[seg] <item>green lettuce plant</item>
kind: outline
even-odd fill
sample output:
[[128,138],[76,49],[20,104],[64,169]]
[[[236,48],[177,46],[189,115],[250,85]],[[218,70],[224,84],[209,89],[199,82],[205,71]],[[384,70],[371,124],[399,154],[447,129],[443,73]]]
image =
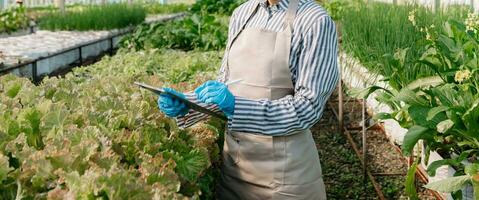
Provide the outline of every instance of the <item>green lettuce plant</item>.
[[[188,55],[184,52],[168,50],[154,50],[131,52],[121,50],[117,56],[107,57],[98,63],[87,67],[76,69],[62,78],[47,78],[38,86],[33,85],[29,80],[10,75],[0,77],[0,199],[182,199],[210,199],[214,197],[215,178],[218,174],[215,166],[219,159],[219,146],[216,141],[223,129],[222,124],[212,121],[187,130],[180,130],[174,121],[164,116],[157,107],[157,96],[134,85],[133,81],[142,81],[159,86],[168,85],[180,90],[190,90],[205,80],[213,78],[213,74],[220,62],[220,52],[192,52]],[[190,79],[177,79],[179,71],[188,72]],[[162,74],[165,70],[178,71],[174,73]],[[198,64],[209,67],[198,68]],[[195,72],[202,69],[202,73]]]

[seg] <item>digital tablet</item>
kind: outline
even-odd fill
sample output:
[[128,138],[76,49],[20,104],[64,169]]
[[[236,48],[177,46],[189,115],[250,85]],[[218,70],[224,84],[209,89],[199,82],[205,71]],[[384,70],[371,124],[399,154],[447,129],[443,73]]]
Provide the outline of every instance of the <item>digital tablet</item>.
[[226,116],[222,113],[219,113],[208,109],[202,106],[188,100],[182,97],[178,96],[173,93],[168,92],[162,89],[163,88],[158,88],[148,85],[144,83],[135,82],[134,84],[144,89],[146,89],[158,95],[163,94],[167,94],[173,97],[178,99],[182,102],[186,104],[189,108],[202,113],[215,117],[225,120],[227,120]]

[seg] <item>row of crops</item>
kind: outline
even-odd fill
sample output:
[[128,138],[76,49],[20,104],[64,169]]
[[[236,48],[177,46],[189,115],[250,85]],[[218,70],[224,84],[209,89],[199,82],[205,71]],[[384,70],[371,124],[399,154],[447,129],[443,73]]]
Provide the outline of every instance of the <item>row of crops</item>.
[[148,4],[136,4],[114,3],[115,4],[95,5],[70,5],[66,7],[65,12],[61,12],[58,8],[52,7],[48,7],[28,8],[19,6],[0,11],[0,33],[12,33],[29,27],[31,21],[36,21],[40,29],[56,31],[59,30],[75,30],[79,31],[94,30],[106,30],[122,28],[130,26],[135,26],[143,23],[147,15],[154,15],[185,12],[191,7],[185,4],[171,4],[165,5],[156,3]]
[[[100,62],[84,68],[78,68],[60,78],[45,78],[39,86],[33,85],[29,80],[11,75],[0,76],[0,199],[212,199],[214,195],[221,144],[218,140],[224,129],[224,123],[214,119],[187,130],[180,130],[174,121],[161,114],[157,107],[156,96],[133,85],[134,80],[160,86],[168,86],[183,91],[191,90],[205,81],[213,78],[221,62],[222,52],[225,44],[227,15],[239,4],[235,1],[204,1],[197,2],[186,17],[177,21],[141,26],[134,34],[123,41],[123,46],[115,56],[103,58]],[[186,44],[181,43],[186,35],[200,35],[204,36]],[[206,34],[197,33],[198,29],[207,30],[213,26],[219,30]],[[207,34],[222,35],[219,40]],[[173,30],[182,30],[181,34],[174,34]],[[219,7],[211,7],[217,3]]]
[[[428,163],[427,171],[432,178],[440,166],[452,166],[456,171],[454,177],[427,185],[431,189],[442,192],[452,192],[452,196],[459,200],[462,196],[461,188],[474,186],[475,199],[479,199],[479,163],[477,159],[479,151],[479,85],[479,32],[479,17],[469,12],[468,8],[457,6],[440,12],[434,13],[424,8],[413,5],[395,5],[379,3],[364,4],[358,1],[328,1],[327,6],[342,28],[342,50],[357,59],[371,72],[381,75],[388,87],[371,86],[364,90],[352,90],[351,93],[362,98],[374,93],[377,100],[391,108],[393,112],[376,114],[378,120],[395,120],[404,128],[408,130],[402,145],[404,155],[411,155],[416,144],[423,140],[425,156],[415,161],[408,174],[406,185],[406,190],[412,199],[417,199],[414,187],[414,172],[420,159]],[[428,161],[430,151],[438,152],[444,159],[432,162]]]
[[[54,9],[47,8],[20,12],[35,13],[41,26],[43,16],[55,30],[84,30],[118,28],[138,23],[144,20],[116,22],[92,20],[116,9],[144,18],[145,13],[166,13],[170,11],[189,11],[184,18],[169,22],[142,24],[121,42],[121,48],[115,56],[104,58],[94,65],[76,69],[60,78],[47,78],[39,85],[33,85],[29,80],[9,75],[0,78],[0,199],[181,199],[186,198],[213,199],[217,175],[223,122],[214,119],[188,130],[180,130],[173,121],[158,112],[155,96],[136,87],[131,83],[138,81],[167,86],[183,91],[191,90],[205,81],[213,78],[220,64],[227,34],[228,15],[241,3],[235,0],[201,0],[192,6],[158,7],[115,5],[100,7],[70,6],[66,11],[73,18],[66,19]],[[442,12],[433,13],[423,8],[411,5],[401,6],[352,0],[331,0],[323,3],[338,24],[342,35],[342,51],[356,58],[372,72],[383,76],[388,87],[373,86],[364,91],[351,90],[357,97],[364,97],[375,92],[378,100],[392,108],[393,112],[377,114],[379,120],[392,119],[408,130],[402,147],[405,155],[410,155],[418,141],[422,140],[426,147],[426,161],[430,151],[439,152],[445,159],[430,163],[428,171],[432,177],[437,168],[444,165],[454,167],[457,172],[454,178],[442,182],[429,184],[428,187],[441,192],[453,192],[453,197],[460,198],[463,186],[472,185],[479,191],[477,155],[479,148],[477,131],[479,127],[479,82],[478,67],[479,17],[458,6]],[[412,167],[406,182],[406,190],[412,199],[417,198],[414,189],[414,167]]]

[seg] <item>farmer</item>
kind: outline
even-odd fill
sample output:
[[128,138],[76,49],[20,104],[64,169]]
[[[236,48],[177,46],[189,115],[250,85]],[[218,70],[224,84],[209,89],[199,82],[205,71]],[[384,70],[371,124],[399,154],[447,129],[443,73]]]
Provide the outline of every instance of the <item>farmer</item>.
[[[239,199],[253,200],[280,199],[326,199],[325,191],[317,149],[309,129],[320,119],[325,108],[325,104],[333,91],[338,81],[337,50],[337,39],[335,25],[324,9],[312,0],[249,0],[234,11],[230,21],[228,41],[218,81],[207,81],[192,93],[182,94],[167,87],[167,90],[211,109],[223,111],[228,119],[228,123],[223,152],[223,162],[221,178],[217,193],[218,199],[230,200]],[[158,103],[161,110],[168,116],[177,118],[179,126],[187,128],[208,116],[192,110],[172,96],[162,94],[159,98]],[[231,80],[239,83],[227,85]]]

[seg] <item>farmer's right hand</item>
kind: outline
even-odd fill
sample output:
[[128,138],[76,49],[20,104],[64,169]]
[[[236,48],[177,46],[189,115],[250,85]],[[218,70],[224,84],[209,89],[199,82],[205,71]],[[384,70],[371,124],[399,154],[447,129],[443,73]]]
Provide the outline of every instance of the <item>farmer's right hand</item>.
[[[176,98],[170,95],[164,93],[159,96],[158,101],[158,106],[161,111],[166,115],[169,117],[174,117],[183,116],[187,114],[189,110],[188,106]],[[180,97],[185,98],[185,95],[173,89],[169,88],[162,88],[167,92],[172,93]]]

